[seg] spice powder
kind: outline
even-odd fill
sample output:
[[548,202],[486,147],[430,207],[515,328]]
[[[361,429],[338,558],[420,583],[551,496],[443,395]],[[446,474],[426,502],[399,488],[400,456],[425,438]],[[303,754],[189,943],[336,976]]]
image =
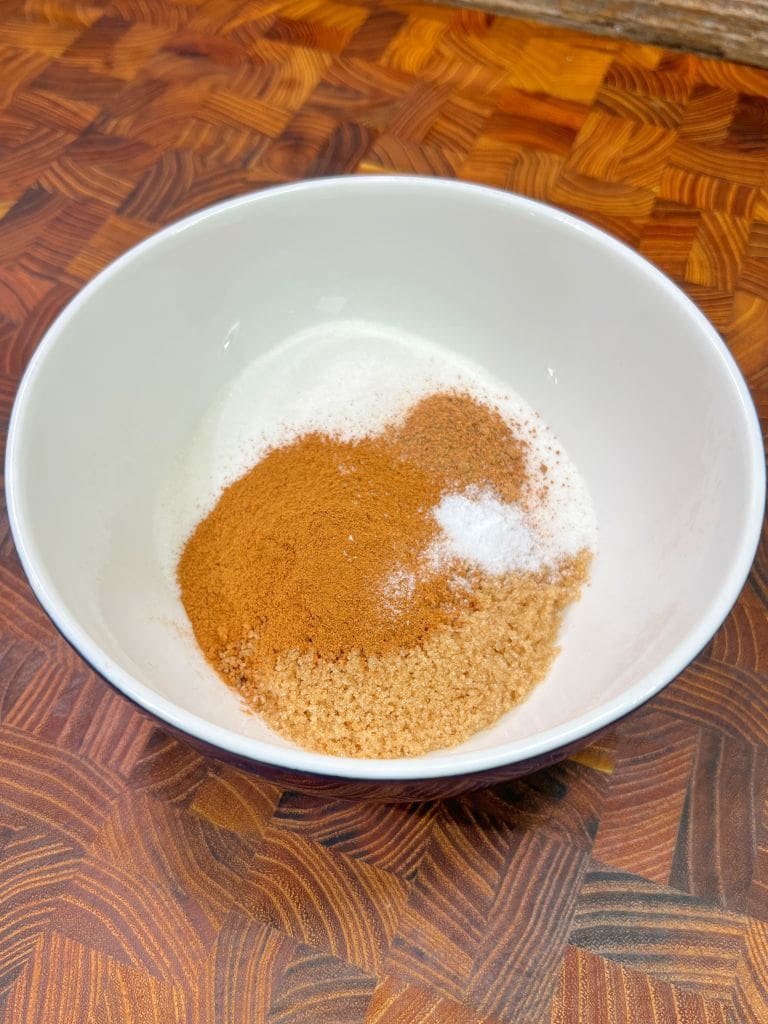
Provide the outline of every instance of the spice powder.
[[529,508],[545,498],[551,477],[542,463],[535,481],[531,480],[526,439],[496,409],[467,393],[446,392],[426,396],[381,433],[351,442],[314,431],[270,451],[250,471],[228,487],[186,543],[177,568],[181,595],[198,643],[209,662],[275,730],[306,748],[343,756],[400,758],[455,745],[498,719],[545,676],[557,651],[556,641],[564,608],[578,597],[588,572],[590,553],[586,548],[545,565],[521,558],[520,565],[490,572],[478,560],[452,555],[436,512],[448,496],[465,496],[468,508],[477,508],[479,496],[500,509]]

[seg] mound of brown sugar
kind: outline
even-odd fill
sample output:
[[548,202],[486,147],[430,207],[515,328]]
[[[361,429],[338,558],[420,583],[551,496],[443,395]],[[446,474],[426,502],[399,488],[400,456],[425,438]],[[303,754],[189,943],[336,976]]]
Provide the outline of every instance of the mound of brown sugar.
[[313,651],[290,650],[276,659],[270,671],[264,672],[254,654],[255,635],[222,650],[217,668],[271,727],[306,748],[329,754],[373,758],[415,756],[431,750],[453,747],[491,724],[529,693],[545,677],[558,650],[556,643],[564,608],[577,599],[588,572],[589,556],[586,552],[564,563],[556,575],[528,574],[478,578],[473,591],[473,607],[457,621],[438,627],[422,642],[377,656],[355,649],[336,661],[322,658]]
[[271,451],[222,494],[214,510],[195,528],[177,565],[181,595],[199,644],[210,663],[273,728],[310,749],[349,756],[398,757],[456,744],[497,719],[545,675],[552,660],[562,612],[577,596],[587,570],[588,553],[546,572],[489,576],[458,560],[437,566],[427,555],[440,530],[433,511],[444,495],[488,489],[506,502],[518,501],[526,486],[526,444],[496,410],[468,395],[452,392],[429,395],[379,435],[352,442],[313,432]]

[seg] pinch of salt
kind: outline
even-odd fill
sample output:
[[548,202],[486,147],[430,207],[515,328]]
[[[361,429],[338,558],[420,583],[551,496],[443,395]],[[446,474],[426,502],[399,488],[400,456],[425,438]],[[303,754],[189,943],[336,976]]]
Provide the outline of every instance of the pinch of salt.
[[414,594],[416,582],[415,574],[402,569],[392,570],[385,582],[385,593],[388,598],[393,599],[401,599],[410,600]]
[[432,511],[442,531],[442,537],[433,544],[428,554],[429,559],[436,568],[454,558],[465,560],[493,576],[516,570],[534,571],[541,568],[542,558],[522,511],[517,505],[504,503],[490,491],[476,491],[463,494],[445,494]]

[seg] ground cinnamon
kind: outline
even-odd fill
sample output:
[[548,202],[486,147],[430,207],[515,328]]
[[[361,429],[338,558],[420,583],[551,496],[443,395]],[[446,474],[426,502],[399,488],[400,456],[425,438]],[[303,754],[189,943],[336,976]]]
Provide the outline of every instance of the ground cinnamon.
[[[396,450],[382,438],[345,442],[312,433],[272,452],[224,492],[214,511],[195,529],[178,564],[182,596],[201,648],[213,662],[224,645],[254,632],[253,656],[266,662],[287,650],[314,651],[322,658],[335,659],[357,646],[373,655],[414,643],[426,636],[435,623],[449,620],[467,596],[450,591],[446,577],[418,575],[418,557],[436,533],[436,523],[425,513],[439,500],[443,479],[399,458]],[[407,615],[391,616],[383,599],[389,578],[414,580]]]
[[491,488],[505,503],[519,501],[526,474],[526,440],[515,435],[498,411],[463,394],[448,392],[427,396],[414,406],[396,432],[394,439],[400,457],[441,478],[446,489],[461,491],[470,487]]

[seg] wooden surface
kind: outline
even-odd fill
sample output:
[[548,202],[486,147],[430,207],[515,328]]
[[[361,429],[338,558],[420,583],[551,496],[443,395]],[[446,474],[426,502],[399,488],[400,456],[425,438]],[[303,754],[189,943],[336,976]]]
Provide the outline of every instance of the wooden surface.
[[768,3],[764,0],[616,0],[608,3],[604,0],[462,0],[468,7],[485,9],[519,17],[531,18],[577,28],[700,52],[766,67],[768,63]]
[[[281,1023],[450,1024],[736,1024],[768,1021],[768,569],[765,545],[734,613],[696,662],[654,701],[580,756],[528,779],[439,805],[377,807],[317,799],[287,792],[202,758],[143,718],[92,674],[57,635],[26,587],[4,520],[0,543],[0,1002],[10,1024]],[[407,171],[452,175],[513,189],[574,210],[630,243],[679,281],[723,333],[747,376],[764,418],[768,407],[768,72],[448,8],[356,2],[116,0],[112,3],[4,0],[0,5],[0,397],[6,423],[19,375],[51,317],[99,268],[160,225],[216,199],[294,177],[342,172]]]

